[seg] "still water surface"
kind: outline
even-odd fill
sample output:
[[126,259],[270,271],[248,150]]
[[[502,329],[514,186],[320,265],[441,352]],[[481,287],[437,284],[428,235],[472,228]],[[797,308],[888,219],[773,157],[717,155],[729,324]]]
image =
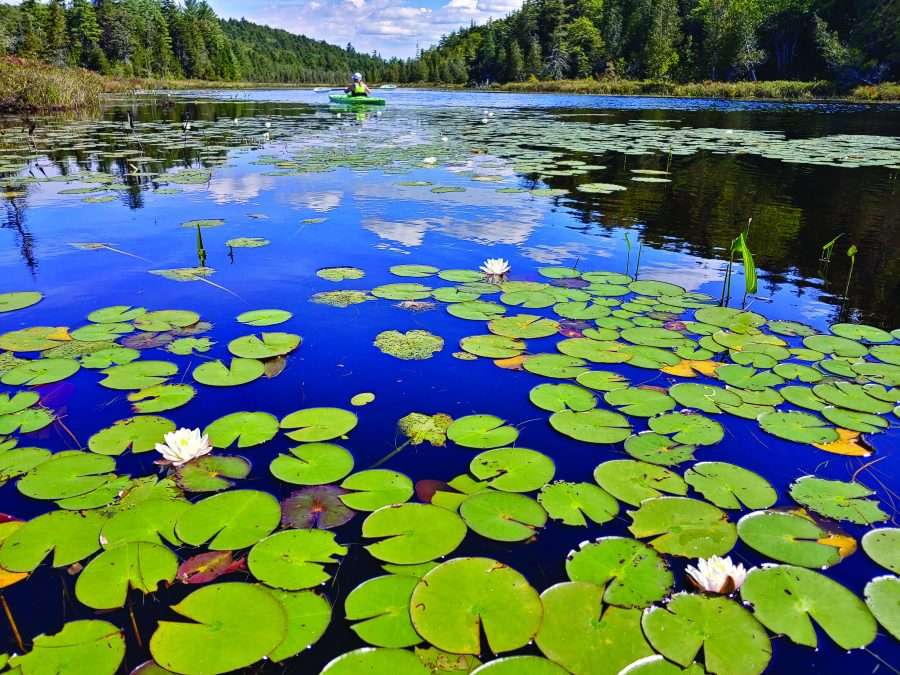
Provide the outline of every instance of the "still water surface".
[[[590,446],[559,436],[528,401],[528,390],[543,379],[529,373],[500,370],[485,358],[470,363],[450,357],[462,337],[483,331],[436,308],[412,312],[383,299],[341,309],[308,301],[313,293],[407,281],[387,272],[392,264],[419,263],[446,268],[476,268],[487,256],[509,259],[515,280],[541,280],[537,267],[555,265],[621,272],[664,281],[719,298],[730,242],[751,219],[749,242],[758,268],[759,287],[746,306],[772,319],[798,320],[824,332],[834,321],[860,321],[891,330],[900,326],[900,108],[836,104],[787,104],[641,98],[392,91],[384,110],[358,113],[326,105],[324,93],[281,91],[199,92],[109,100],[101,120],[38,120],[31,152],[22,160],[22,134],[1,137],[6,173],[42,179],[6,188],[0,220],[0,291],[39,289],[47,296],[39,305],[0,317],[0,333],[30,325],[81,326],[90,311],[113,304],[192,309],[214,324],[212,352],[178,359],[184,373],[208,357],[225,358],[227,342],[249,332],[233,318],[249,308],[282,307],[295,315],[282,329],[303,335],[303,343],[279,376],[234,388],[206,388],[187,405],[163,414],[181,426],[202,427],[227,412],[262,409],[279,417],[310,405],[344,407],[357,392],[375,392],[377,401],[357,411],[360,421],[347,444],[361,470],[395,448],[397,419],[411,412],[497,415],[520,427],[519,445],[540,450],[555,459],[558,479],[587,481],[598,462],[625,456],[620,446]],[[731,417],[722,444],[702,450],[698,458],[736,463],[766,476],[788,506],[787,486],[804,473],[848,481],[865,460],[831,455],[764,435],[755,422]],[[96,374],[84,371],[41,392],[45,403],[66,421],[31,435],[26,444],[58,450],[81,446],[99,429],[131,414],[122,394],[95,386]],[[454,554],[491,556],[520,570],[539,591],[565,579],[564,555],[585,538],[627,534],[624,511],[603,528],[548,527],[534,542],[508,545],[471,535]],[[361,546],[360,516],[337,532],[350,551],[327,592],[336,617],[322,640],[284,672],[316,672],[336,654],[364,645],[340,618],[345,594],[379,570]],[[775,638],[770,672],[860,673],[900,667],[896,641],[883,634],[865,651],[844,654],[822,634],[817,652]],[[44,567],[28,582],[5,591],[25,636],[57,631],[62,621],[92,615],[70,597],[71,581]],[[414,479],[446,479],[466,471],[472,451],[424,445],[403,450],[385,465]],[[374,336],[388,329],[423,329],[444,337],[445,349],[428,361],[399,361],[372,348]],[[891,453],[900,438],[895,418],[891,429],[873,439],[880,462],[869,470],[870,484],[889,513],[900,464]],[[245,453],[255,468],[242,485],[286,496],[291,488],[270,477],[269,460],[293,444],[279,437]],[[857,594],[881,570],[860,551],[828,573]],[[84,183],[41,180],[81,169],[117,175],[115,189],[65,195]],[[145,637],[185,590],[177,585],[147,602],[138,615]],[[46,511],[46,503],[22,499],[11,482],[1,489],[2,510],[25,519]],[[215,269],[208,283],[176,281],[147,272],[202,265]],[[179,167],[205,167],[210,174],[195,184],[167,185],[155,175]],[[365,279],[334,284],[314,273],[332,265],[365,269]],[[617,365],[607,367],[643,384],[666,386],[673,381],[661,373]],[[118,472],[151,473],[153,456],[119,456]],[[199,261],[196,231],[179,225],[197,219],[224,219],[223,225],[202,230],[205,261]],[[271,243],[261,248],[231,248],[225,242],[236,237],[262,237]],[[609,183],[627,188],[599,195],[576,189],[583,183]],[[740,542],[731,555],[750,566],[763,559]],[[147,657],[129,633],[128,667]],[[822,245],[840,235],[831,264],[821,262]],[[743,272],[737,266],[731,305],[742,302]],[[846,301],[850,244],[860,249]],[[128,615],[118,610],[106,618],[125,627]],[[81,250],[72,243],[105,243],[109,248]],[[633,181],[661,175],[671,182]],[[674,560],[679,585],[683,561]],[[868,528],[845,527],[857,537]]]

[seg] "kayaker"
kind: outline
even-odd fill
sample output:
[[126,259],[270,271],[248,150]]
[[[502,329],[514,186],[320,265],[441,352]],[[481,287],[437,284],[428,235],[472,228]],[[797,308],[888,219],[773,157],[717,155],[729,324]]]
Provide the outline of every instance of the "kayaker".
[[357,72],[353,74],[351,84],[345,89],[345,93],[353,97],[360,96],[369,96],[372,92],[364,82],[361,74]]

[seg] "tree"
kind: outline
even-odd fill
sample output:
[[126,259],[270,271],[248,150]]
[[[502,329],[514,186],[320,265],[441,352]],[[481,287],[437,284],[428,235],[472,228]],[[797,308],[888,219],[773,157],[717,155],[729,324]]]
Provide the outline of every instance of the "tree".
[[525,74],[530,77],[536,77],[540,75],[543,67],[543,62],[541,48],[540,44],[536,35],[531,35],[526,52],[525,59]]
[[520,81],[524,79],[525,71],[525,62],[523,53],[518,41],[512,41],[508,50],[506,72],[506,77],[507,81]]
[[603,40],[599,30],[593,22],[585,16],[581,16],[570,23],[567,32],[567,44],[571,53],[572,65],[576,77],[588,77],[592,75],[602,54]]
[[23,0],[20,6],[21,18],[21,33],[19,37],[17,54],[26,58],[37,58],[41,55],[45,42],[43,7],[34,0]]
[[78,64],[85,67],[99,69],[101,31],[93,4],[87,0],[73,0],[70,12],[69,29],[73,60]]
[[64,65],[68,59],[68,51],[69,43],[65,8],[61,0],[50,0],[46,13],[44,32],[44,44],[43,55],[46,60],[57,65]]
[[681,39],[680,19],[676,0],[653,0],[647,9],[647,33],[642,55],[643,68],[645,77],[653,79],[667,79],[679,62],[678,45]]

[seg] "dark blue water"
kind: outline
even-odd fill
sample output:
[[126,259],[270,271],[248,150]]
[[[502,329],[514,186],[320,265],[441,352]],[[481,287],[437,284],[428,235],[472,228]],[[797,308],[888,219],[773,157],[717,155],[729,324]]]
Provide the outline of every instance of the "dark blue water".
[[[103,115],[107,123],[42,121],[38,134],[67,129],[90,145],[112,131],[115,145],[133,147],[124,114],[132,109],[139,124],[194,122],[195,129],[238,117],[237,129],[255,125],[245,143],[219,135],[196,148],[188,131],[183,142],[146,148],[162,167],[213,166],[210,181],[167,196],[153,179],[128,176],[127,159],[101,158],[91,149],[66,149],[39,138],[34,160],[20,175],[99,169],[120,175],[125,188],[109,203],[89,204],[58,191],[78,184],[44,182],[8,189],[0,234],[0,291],[40,289],[46,298],[37,306],[0,316],[0,333],[31,325],[82,326],[91,310],[117,304],[194,310],[212,324],[213,351],[187,358],[152,349],[141,356],[178,362],[181,378],[205,358],[226,358],[228,341],[252,331],[234,319],[248,309],[275,307],[291,310],[295,317],[275,329],[302,334],[303,343],[280,376],[233,388],[203,388],[187,406],[161,413],[181,426],[200,427],[234,410],[265,410],[279,417],[306,406],[348,407],[354,393],[373,391],[377,401],[357,410],[359,425],[344,444],[356,458],[356,470],[367,468],[401,443],[395,423],[408,412],[499,415],[521,429],[518,445],[547,453],[557,464],[556,479],[585,481],[599,462],[626,456],[621,446],[592,446],[560,436],[528,399],[528,390],[546,379],[524,372],[501,370],[488,360],[460,361],[451,356],[460,338],[484,332],[482,323],[454,319],[442,307],[414,313],[383,299],[341,309],[308,301],[316,292],[404,281],[387,272],[392,264],[421,263],[443,268],[476,268],[487,256],[509,259],[515,280],[541,280],[535,269],[548,263],[622,272],[641,248],[640,277],[668,281],[719,297],[729,241],[750,216],[761,285],[747,305],[772,319],[799,320],[823,331],[837,319],[859,319],[891,329],[899,325],[900,192],[896,170],[880,166],[852,168],[783,162],[755,152],[627,155],[615,152],[571,154],[576,159],[608,167],[582,176],[546,176],[513,170],[514,159],[494,160],[487,136],[502,136],[520,124],[595,124],[600,138],[605,125],[674,117],[690,128],[773,130],[791,139],[846,134],[890,135],[900,129],[900,110],[867,106],[757,103],[638,98],[402,92],[386,92],[390,102],[381,114],[358,114],[321,105],[324,94],[288,91],[187,93],[170,106],[162,97],[113,101]],[[755,422],[718,415],[727,432],[722,444],[697,450],[697,459],[729,461],[764,475],[779,492],[779,507],[792,504],[786,488],[803,474],[846,480],[874,459],[858,476],[894,515],[899,424],[871,439],[877,453],[869,460],[831,455],[764,434]],[[523,572],[539,591],[565,579],[564,555],[586,538],[628,534],[625,506],[616,520],[602,527],[574,528],[551,523],[532,543],[502,544],[471,534],[454,554],[492,556]],[[57,450],[82,447],[95,431],[132,414],[124,393],[97,387],[98,373],[84,369],[55,389],[50,402],[72,435],[57,423],[21,442]],[[380,571],[359,544],[362,514],[336,532],[351,550],[326,594],[334,605],[334,619],[322,641],[283,668],[267,667],[264,672],[317,672],[332,656],[364,645],[342,619],[343,599],[357,584]],[[775,637],[770,672],[866,673],[900,668],[898,642],[883,633],[869,648],[846,655],[822,632],[816,653]],[[5,591],[25,637],[58,630],[64,620],[94,616],[71,597],[72,581],[65,572],[44,567],[29,580]],[[274,166],[256,163],[270,154],[287,160],[305,146],[331,142],[369,154],[426,143],[455,156],[414,164],[403,176],[330,160],[299,175],[266,175]],[[449,479],[466,471],[475,450],[424,445],[405,449],[385,465],[415,479]],[[426,329],[445,338],[445,349],[430,360],[403,362],[381,353],[371,343],[382,330]],[[221,217],[226,224],[202,232],[213,284],[169,281],[147,271],[197,265],[196,233],[180,222]],[[294,443],[282,436],[243,453],[255,467],[241,486],[269,490],[281,499],[292,490],[269,475],[269,460]],[[861,597],[866,582],[884,572],[860,551],[826,573]],[[861,249],[848,300],[842,297],[849,267],[840,247],[829,270],[819,262],[821,245],[841,232]],[[175,618],[166,607],[187,592],[177,585],[146,600],[137,613],[145,640],[159,618]],[[0,510],[26,519],[47,510],[47,504],[23,499],[11,483],[0,489]],[[668,386],[681,380],[656,371],[607,365],[636,383]],[[365,279],[337,284],[316,277],[316,269],[352,265],[366,270]],[[118,457],[118,472],[139,476],[154,471],[152,453]],[[629,183],[631,168],[671,169],[671,184]],[[611,195],[586,194],[572,189],[586,180],[625,184],[629,190]],[[497,187],[538,186],[568,190],[557,197],[497,193]],[[272,244],[259,249],[227,249],[226,239],[262,236]],[[396,184],[416,179],[467,190],[442,194]],[[765,561],[739,541],[731,555],[749,567]],[[129,668],[148,657],[129,630]],[[531,352],[554,352],[555,337],[527,341]],[[72,242],[103,242],[122,252],[77,250]],[[471,181],[471,172],[503,176],[501,183]],[[119,610],[103,617],[125,628],[128,614]],[[1,650],[13,650],[11,638],[0,628]],[[868,529],[849,525],[843,529],[857,538]],[[683,560],[673,559],[680,588]],[[481,121],[489,107],[496,113],[486,125]],[[273,121],[268,140],[262,121]],[[432,277],[425,284],[452,285]]]

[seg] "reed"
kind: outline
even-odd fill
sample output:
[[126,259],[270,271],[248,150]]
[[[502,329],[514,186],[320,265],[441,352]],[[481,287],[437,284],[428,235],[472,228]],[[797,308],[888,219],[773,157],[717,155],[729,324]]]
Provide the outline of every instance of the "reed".
[[8,57],[0,59],[0,110],[7,112],[21,112],[88,109],[98,107],[106,85],[106,78],[93,72],[79,68],[60,68],[36,61]]

